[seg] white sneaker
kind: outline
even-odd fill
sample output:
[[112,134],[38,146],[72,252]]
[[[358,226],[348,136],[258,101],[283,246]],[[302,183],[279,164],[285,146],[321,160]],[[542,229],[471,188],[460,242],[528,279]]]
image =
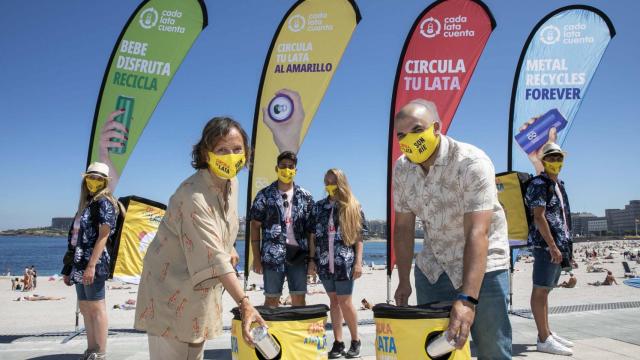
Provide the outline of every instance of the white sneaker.
[[574,347],[574,343],[571,341],[565,338],[561,337],[557,334],[555,333],[551,333],[551,335],[557,342],[566,347],[570,348]]
[[553,336],[548,336],[544,342],[537,341],[537,351],[542,352],[559,355],[563,355],[570,356],[573,354],[572,350],[557,342]]

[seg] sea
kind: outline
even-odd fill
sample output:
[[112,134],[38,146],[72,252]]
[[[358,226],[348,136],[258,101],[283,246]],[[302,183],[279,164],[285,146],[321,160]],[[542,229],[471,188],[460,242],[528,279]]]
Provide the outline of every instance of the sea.
[[[67,237],[6,236],[0,236],[0,275],[5,275],[9,272],[13,275],[19,276],[23,274],[25,268],[34,264],[39,276],[48,276],[61,273],[62,265],[62,260],[67,248]],[[374,241],[364,241],[363,261],[367,265],[386,265],[386,242]],[[240,255],[240,263],[238,269],[242,270],[244,266],[244,240],[240,239],[235,243]],[[422,245],[416,242],[414,252],[420,252]]]

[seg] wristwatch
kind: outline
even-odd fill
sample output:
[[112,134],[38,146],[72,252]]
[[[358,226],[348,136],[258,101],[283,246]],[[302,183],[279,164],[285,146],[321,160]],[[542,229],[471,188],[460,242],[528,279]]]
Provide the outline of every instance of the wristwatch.
[[474,305],[478,305],[479,302],[478,299],[463,293],[459,293],[456,297],[456,300],[460,300],[465,301]]

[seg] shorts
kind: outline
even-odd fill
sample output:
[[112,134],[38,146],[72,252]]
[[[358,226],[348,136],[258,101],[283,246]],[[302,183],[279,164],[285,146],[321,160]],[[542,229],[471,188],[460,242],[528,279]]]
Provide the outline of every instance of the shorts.
[[281,297],[285,278],[286,275],[290,295],[304,295],[307,291],[307,284],[306,280],[307,270],[307,266],[305,262],[300,263],[302,264],[294,265],[286,265],[286,272],[280,272],[263,267],[264,294],[267,297]]
[[355,281],[353,279],[341,281],[335,280],[335,276],[331,276],[327,278],[321,278],[322,283],[327,293],[331,293],[335,292],[338,296],[348,295],[352,295]]
[[105,280],[101,280],[95,279],[93,283],[89,285],[80,284],[76,283],[75,285],[76,289],[77,297],[79,301],[97,301],[105,299]]
[[532,278],[533,280],[533,287],[544,288],[550,290],[557,287],[562,269],[560,264],[555,264],[551,262],[551,257],[550,253],[547,249],[539,248],[534,248],[533,251],[534,261]]

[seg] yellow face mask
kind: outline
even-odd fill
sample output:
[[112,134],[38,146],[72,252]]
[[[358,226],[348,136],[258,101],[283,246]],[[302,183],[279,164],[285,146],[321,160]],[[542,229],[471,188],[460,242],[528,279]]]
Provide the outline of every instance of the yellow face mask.
[[427,129],[420,133],[409,133],[404,138],[399,141],[400,149],[405,156],[413,163],[418,164],[422,163],[428,159],[435,151],[440,141],[440,137],[434,133],[434,125],[432,125]]
[[563,165],[563,161],[549,162],[543,160],[542,162],[544,167],[544,171],[548,174],[553,175],[558,175]]
[[85,178],[85,183],[88,190],[92,193],[96,193],[105,188],[106,182],[104,179],[97,179]]
[[217,155],[212,152],[208,152],[209,159],[208,162],[209,167],[214,174],[219,177],[223,179],[230,179],[234,178],[244,165],[246,161],[245,155],[244,153],[236,154]]
[[337,185],[327,185],[326,184],[325,189],[329,195],[333,197],[334,196],[337,189]]
[[288,184],[292,182],[296,174],[296,169],[292,169],[286,168],[283,169],[279,168],[278,167],[277,172],[278,179],[282,182],[286,184]]

